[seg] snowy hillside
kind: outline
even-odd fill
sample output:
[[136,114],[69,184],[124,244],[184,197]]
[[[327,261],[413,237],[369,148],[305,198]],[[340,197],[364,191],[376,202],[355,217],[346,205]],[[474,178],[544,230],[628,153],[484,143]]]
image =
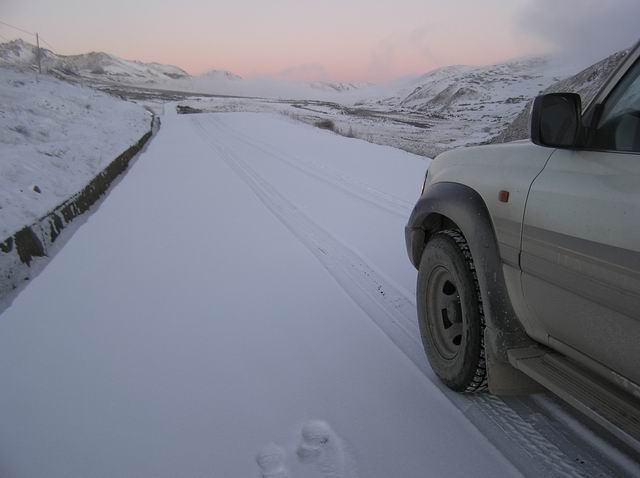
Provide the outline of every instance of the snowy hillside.
[[[146,84],[158,82],[169,79],[188,78],[189,74],[176,66],[125,60],[104,52],[92,52],[84,54],[66,56],[56,54],[48,49],[42,49],[42,57],[41,62],[44,71],[52,70],[64,75],[79,76],[100,81],[120,82],[130,84]],[[34,67],[36,63],[36,46],[19,39],[6,43],[0,44],[0,64],[27,67]]]
[[111,161],[137,141],[149,129],[150,116],[142,107],[126,102],[88,88],[82,88],[41,74],[37,82],[34,74],[0,67],[0,174],[0,239],[6,238],[22,226],[30,224],[79,190]]
[[[624,50],[614,54],[595,64],[587,68],[575,75],[558,82],[545,89],[543,93],[564,92],[574,92],[581,95],[583,106],[586,106],[594,97],[600,88],[615,68],[626,55],[629,50]],[[526,106],[510,125],[491,141],[495,143],[499,143],[529,138],[529,115],[532,100],[529,100]]]
[[542,89],[577,71],[569,65],[557,63],[546,57],[533,57],[479,67],[459,65],[445,67],[434,70],[416,78],[409,78],[395,92],[371,91],[381,97],[364,98],[357,104],[390,109],[418,111],[433,114],[452,115],[475,111],[508,111]]
[[544,57],[531,57],[488,66],[475,67],[469,66],[450,66],[438,69],[408,81],[398,89],[385,96],[361,99],[355,106],[398,113],[418,114],[426,120],[433,120],[434,122],[451,121],[465,125],[464,137],[477,141],[498,133],[518,115],[528,100],[550,85],[574,73],[575,69],[570,65],[560,63]]
[[433,143],[433,154],[455,147],[489,141],[501,142],[527,138],[528,132],[528,118],[532,100],[540,93],[564,91],[581,93],[585,104],[590,101],[610,73],[627,52],[622,50],[578,73],[576,66],[552,58],[536,57],[511,61],[483,67],[449,66],[428,73],[418,78],[405,80],[396,90],[386,94],[378,88],[378,98],[365,98],[356,103],[357,107],[386,112],[393,115],[403,115],[408,118],[416,117],[427,122],[428,134],[424,134],[424,141]]

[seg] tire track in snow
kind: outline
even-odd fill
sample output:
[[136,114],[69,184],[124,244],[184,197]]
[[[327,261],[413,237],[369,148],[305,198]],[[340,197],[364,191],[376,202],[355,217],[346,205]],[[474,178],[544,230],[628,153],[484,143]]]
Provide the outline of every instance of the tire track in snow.
[[230,126],[223,123],[218,123],[218,127],[222,128],[225,132],[243,144],[268,156],[278,160],[308,175],[324,181],[332,186],[342,190],[353,196],[355,196],[406,220],[414,205],[392,194],[380,190],[327,166],[308,159],[292,156],[263,141],[252,138]]
[[[451,391],[439,382],[428,365],[421,343],[414,302],[390,283],[385,276],[366,263],[363,259],[316,223],[276,190],[242,159],[230,149],[212,139],[199,118],[191,117],[194,129],[200,136],[255,194],[264,205],[320,262],[350,297],[416,366],[488,439],[524,476],[536,477],[543,476],[565,477],[610,476],[615,473],[607,465],[592,461],[579,467],[579,458],[573,458],[549,440],[535,427],[521,416],[501,398],[486,394],[464,396]],[[209,125],[226,135],[217,118],[212,117]],[[573,451],[576,445],[570,443],[568,447]]]
[[383,330],[400,349],[404,351],[425,375],[431,373],[425,361],[417,323],[415,304],[412,300],[389,283],[380,272],[376,271],[354,252],[346,247],[326,231],[312,221],[293,204],[286,199],[233,152],[211,141],[206,130],[197,118],[193,118],[201,137],[220,153],[220,157],[253,191],[267,208],[284,224],[287,229],[314,254],[348,294]]

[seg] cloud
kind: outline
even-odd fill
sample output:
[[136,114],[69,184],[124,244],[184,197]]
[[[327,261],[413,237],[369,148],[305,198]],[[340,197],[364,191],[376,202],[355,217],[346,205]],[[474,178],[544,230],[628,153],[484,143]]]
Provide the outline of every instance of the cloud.
[[294,80],[303,80],[308,81],[321,80],[325,80],[329,77],[326,69],[322,64],[316,63],[306,63],[308,64],[295,65],[284,69],[279,72],[277,76],[287,79]]
[[439,37],[442,33],[441,28],[433,24],[429,24],[421,27],[387,36],[373,48],[367,67],[368,76],[374,80],[387,79],[398,75],[408,68],[415,69],[410,73],[420,73],[436,67],[446,64],[440,54],[434,50],[433,45],[439,45]]
[[390,37],[376,45],[372,52],[367,69],[368,76],[375,81],[385,78],[391,75],[394,68],[397,55],[398,45],[397,39]]
[[433,45],[437,45],[438,36],[443,36],[444,32],[442,30],[441,26],[431,24],[430,25],[415,29],[409,32],[408,41],[411,46],[421,58],[423,58],[431,64],[442,65],[446,64],[440,54],[434,51]]
[[638,22],[640,15],[640,0],[530,0],[520,13],[518,22],[524,33],[534,36],[538,40],[543,42],[552,52],[587,64],[592,63],[622,49],[632,46],[640,37]]

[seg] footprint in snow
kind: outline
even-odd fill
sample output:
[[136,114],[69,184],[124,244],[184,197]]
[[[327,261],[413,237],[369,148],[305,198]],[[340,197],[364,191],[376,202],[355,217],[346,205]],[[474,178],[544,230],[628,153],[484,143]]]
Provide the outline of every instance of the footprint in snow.
[[256,457],[256,461],[260,470],[260,478],[290,478],[290,475],[285,465],[285,451],[279,446],[273,443],[271,444],[265,445]]
[[353,462],[346,450],[343,442],[340,438],[326,422],[319,420],[310,420],[303,425],[301,432],[300,442],[297,450],[297,454],[300,461],[305,464],[314,465],[324,478],[357,478]]

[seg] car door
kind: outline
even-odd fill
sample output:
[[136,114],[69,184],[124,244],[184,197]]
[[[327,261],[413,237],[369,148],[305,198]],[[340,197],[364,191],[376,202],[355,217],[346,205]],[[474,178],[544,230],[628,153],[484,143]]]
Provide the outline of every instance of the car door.
[[549,345],[575,358],[591,359],[631,381],[640,385],[640,290],[640,62],[635,62],[603,99],[599,100],[598,117],[583,150],[559,149],[553,153],[544,169],[532,185],[525,210],[521,251],[522,285],[526,303],[546,329],[549,336]]

